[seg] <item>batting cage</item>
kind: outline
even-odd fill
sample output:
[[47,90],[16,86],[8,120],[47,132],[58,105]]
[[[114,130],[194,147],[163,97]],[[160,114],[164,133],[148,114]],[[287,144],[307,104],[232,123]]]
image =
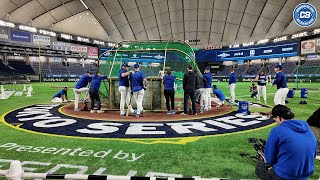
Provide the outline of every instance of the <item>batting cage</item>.
[[[117,109],[119,105],[119,93],[117,90],[118,86],[117,85],[118,74],[121,67],[124,62],[128,63],[130,67],[129,71],[133,69],[133,65],[137,63],[140,65],[140,69],[145,75],[148,81],[148,89],[146,92],[144,102],[144,108],[153,110],[162,108],[163,101],[162,78],[168,70],[171,70],[173,76],[177,78],[175,85],[176,94],[183,92],[182,83],[183,76],[187,69],[187,66],[190,65],[200,73],[195,60],[194,52],[190,45],[183,41],[169,40],[152,40],[148,41],[124,41],[120,42],[110,50],[105,52],[99,56],[99,71],[103,74],[108,76],[110,80],[106,80],[102,88],[101,94],[102,93],[105,101],[103,101],[108,103],[111,109]],[[178,98],[176,102],[181,104],[181,100]],[[179,95],[175,97],[179,98]]]

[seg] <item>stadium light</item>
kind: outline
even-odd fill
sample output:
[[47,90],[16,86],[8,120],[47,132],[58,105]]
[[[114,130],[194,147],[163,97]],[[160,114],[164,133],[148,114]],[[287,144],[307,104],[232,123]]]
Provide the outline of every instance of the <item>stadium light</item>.
[[80,0],[83,5],[86,9],[89,9],[87,5],[85,4],[83,0]]
[[21,25],[19,25],[19,29],[22,30],[31,32],[36,33],[37,31],[38,30],[34,27],[27,26]]
[[313,32],[313,34],[319,34],[320,33],[320,29],[315,29]]
[[229,48],[235,48],[240,47],[240,44],[236,44],[234,45],[230,45]]
[[254,45],[254,41],[250,42],[241,44],[244,46],[249,46]]
[[308,32],[306,31],[304,32],[303,32],[292,35],[292,39],[303,37],[308,35]]
[[78,36],[77,39],[77,41],[84,42],[90,43],[89,42],[91,41],[87,38],[85,38]]
[[270,41],[268,40],[270,39],[265,39],[257,41],[257,44],[264,44]]
[[71,40],[73,37],[71,35],[65,34],[61,34],[61,38],[68,39],[66,40]]
[[282,36],[284,37],[277,37],[272,41],[274,42],[278,42],[287,40],[287,36]]
[[55,37],[57,34],[55,32],[43,30],[41,28],[39,31],[40,34],[49,35]]
[[97,40],[93,40],[93,43],[96,44],[100,45],[104,45],[106,44],[102,41]]
[[10,22],[5,22],[7,21],[0,20],[0,26],[3,26],[13,28],[15,27],[15,24]]

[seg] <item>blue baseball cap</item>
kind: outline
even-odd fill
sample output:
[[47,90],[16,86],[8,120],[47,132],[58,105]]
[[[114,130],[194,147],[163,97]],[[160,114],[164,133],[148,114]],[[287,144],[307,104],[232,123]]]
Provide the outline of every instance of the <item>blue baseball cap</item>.
[[280,64],[276,65],[276,68],[279,68],[281,70],[282,69],[282,65]]
[[135,68],[139,68],[140,67],[139,64],[135,64],[134,67]]
[[204,69],[206,70],[210,70],[210,67],[208,66]]
[[123,63],[122,66],[125,67],[130,67],[127,63]]

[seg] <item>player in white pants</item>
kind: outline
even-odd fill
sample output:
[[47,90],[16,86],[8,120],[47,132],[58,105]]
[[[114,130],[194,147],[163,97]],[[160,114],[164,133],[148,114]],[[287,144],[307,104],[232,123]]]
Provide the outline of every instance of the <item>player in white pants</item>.
[[257,98],[258,102],[260,102],[261,93],[262,93],[265,105],[266,104],[267,104],[266,86],[266,85],[268,81],[267,78],[268,80],[267,76],[266,76],[264,71],[262,71],[258,76],[257,74],[255,81],[258,82],[258,89],[257,87],[258,91]]
[[[121,96],[120,101],[120,116],[124,116],[126,115],[125,110],[125,103],[129,108],[130,101],[130,97],[131,97],[130,93],[129,82],[129,75],[134,73],[134,71],[128,71],[129,66],[130,67],[127,63],[123,63],[121,70],[120,69],[118,77],[119,79],[119,91]],[[134,111],[132,108],[130,109],[131,113],[134,113]]]
[[139,64],[135,64],[134,67],[134,72],[130,77],[131,86],[132,86],[133,95],[137,105],[137,110],[136,117],[139,117],[143,116],[143,112],[144,112],[142,104],[143,103],[144,91],[146,89],[146,85],[147,81],[143,72],[139,71]]
[[282,71],[282,67],[280,64],[276,66],[275,70],[276,74],[277,72],[275,80],[273,83],[273,85],[277,85],[277,89],[278,89],[274,97],[274,103],[275,105],[282,104],[280,105],[285,105],[285,99],[289,91],[288,87],[287,86],[287,79],[285,75]]
[[236,86],[237,76],[234,72],[234,69],[232,69],[230,70],[229,81],[229,87],[228,85],[230,92],[230,103],[235,103],[235,90]]
[[212,105],[211,101],[212,85],[212,75],[210,71],[210,67],[208,65],[205,69],[203,76],[204,82],[204,88],[203,92],[204,91],[203,95],[204,101],[204,111],[212,110],[211,103]]
[[73,91],[75,96],[74,107],[74,111],[79,111],[79,103],[80,97],[83,92],[85,92],[85,96],[84,100],[86,104],[89,97],[89,92],[88,94],[89,88],[86,87],[91,79],[92,79],[90,70],[89,72],[88,70],[84,75],[83,74],[75,85]]

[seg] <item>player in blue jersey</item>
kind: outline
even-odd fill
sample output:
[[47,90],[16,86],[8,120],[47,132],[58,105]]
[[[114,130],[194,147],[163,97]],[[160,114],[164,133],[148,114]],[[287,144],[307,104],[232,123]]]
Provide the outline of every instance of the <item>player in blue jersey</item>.
[[268,81],[267,78],[268,80],[268,78],[264,71],[261,71],[259,75],[256,76],[255,80],[258,84],[258,91],[257,98],[258,102],[260,102],[260,98],[261,94],[262,93],[265,105],[266,103],[267,105],[267,98],[266,89],[266,85]]
[[217,104],[217,106],[215,107],[219,107],[224,105],[224,102],[226,98],[225,97],[224,93],[215,85],[213,85],[213,93],[215,96],[216,97],[212,99],[213,102]]
[[84,109],[86,109],[86,105],[89,97],[89,88],[87,86],[89,82],[93,78],[91,77],[91,73],[90,71],[86,71],[86,73],[82,75],[78,81],[75,85],[73,91],[75,96],[74,105],[74,111],[79,111],[79,102],[82,91],[83,93],[84,91],[85,95],[84,101],[85,105]]
[[[99,113],[103,113],[104,111],[101,110],[101,102],[99,94],[99,90],[101,83],[102,80],[107,79],[107,76],[101,76],[100,72],[96,72],[96,73],[92,78],[92,80],[90,86],[89,91],[91,102],[91,109],[90,113],[95,113],[95,112]],[[98,110],[96,112],[94,109],[95,101],[97,101]]]
[[280,64],[275,67],[276,77],[273,83],[273,85],[277,85],[277,89],[276,93],[274,97],[274,103],[275,105],[282,104],[280,105],[285,105],[285,99],[289,91],[288,87],[287,86],[287,80],[286,76],[282,71],[282,64],[281,66]]
[[144,73],[140,71],[140,66],[139,64],[135,64],[134,67],[134,72],[135,73],[131,74],[130,80],[132,88],[133,96],[136,102],[137,106],[137,110],[136,117],[140,117],[143,116],[143,112],[144,112],[142,104],[143,103],[143,99],[146,87],[147,80],[146,79]]
[[67,93],[68,89],[68,87],[65,87],[53,96],[53,100],[50,102],[54,103],[58,103],[67,102],[69,101]]

